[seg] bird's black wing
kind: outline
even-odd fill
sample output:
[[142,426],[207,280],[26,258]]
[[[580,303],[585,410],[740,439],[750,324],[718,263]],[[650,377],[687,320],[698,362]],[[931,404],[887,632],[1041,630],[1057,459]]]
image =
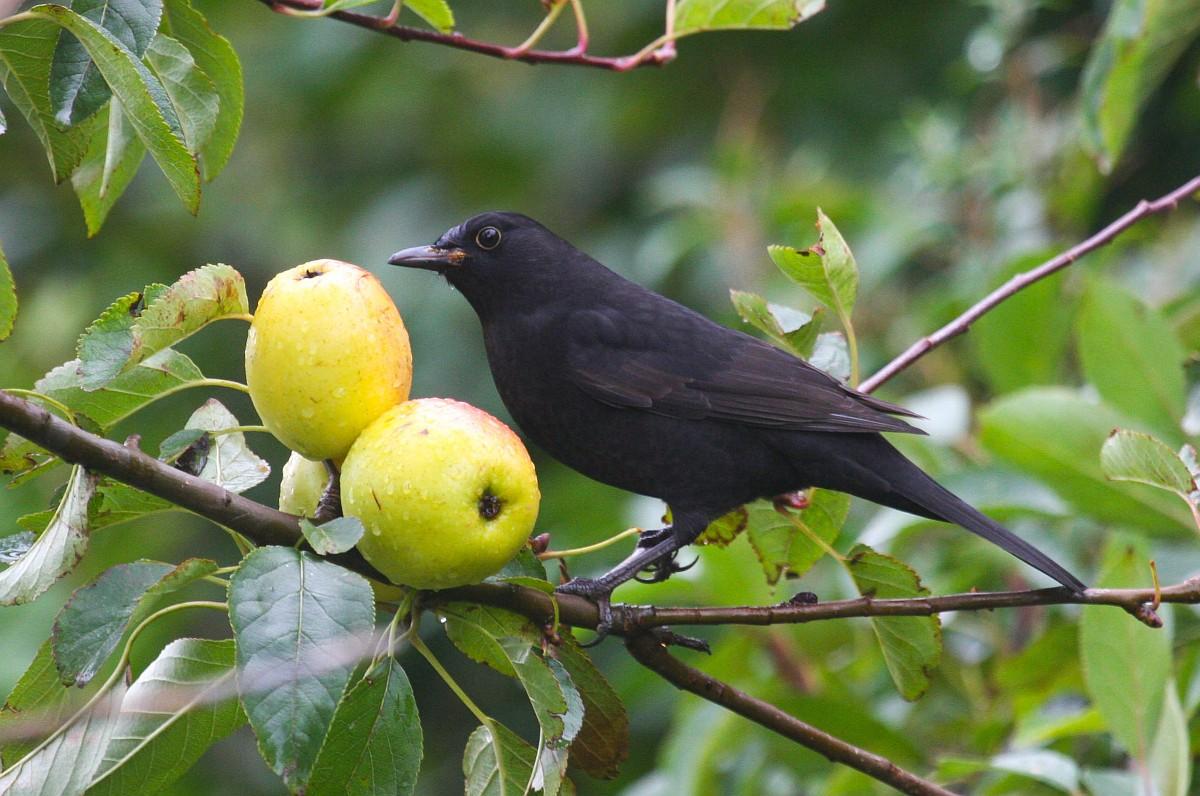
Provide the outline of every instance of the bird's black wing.
[[577,311],[568,319],[566,347],[570,380],[595,399],[609,405],[687,419],[709,418],[768,428],[842,432],[922,432],[892,414],[917,416],[908,410],[853,391],[815,367],[751,336],[720,326],[682,306],[662,299],[662,306],[617,309],[603,308]]

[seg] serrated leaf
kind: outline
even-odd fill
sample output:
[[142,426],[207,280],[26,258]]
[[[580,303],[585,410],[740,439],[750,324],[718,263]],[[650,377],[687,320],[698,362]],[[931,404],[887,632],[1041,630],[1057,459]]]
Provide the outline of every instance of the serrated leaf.
[[[763,567],[769,583],[774,584],[782,577],[799,577],[809,570],[823,555],[837,537],[849,511],[850,499],[848,495],[828,490],[813,489],[809,497],[809,507],[802,510],[777,510],[771,501],[761,500],[748,505],[748,538]],[[825,544],[814,541],[813,536]]]
[[117,565],[107,570],[90,584],[76,591],[60,611],[54,624],[52,638],[55,662],[64,684],[80,686],[88,683],[116,648],[128,627],[147,617],[156,599],[216,570],[215,561],[193,558],[176,565],[146,560]]
[[132,793],[155,793],[173,783],[197,761],[209,746],[230,734],[247,721],[236,697],[233,641],[186,638],[170,642],[140,674],[127,693],[120,709],[114,734],[87,792],[88,796],[121,796]]
[[[910,702],[920,697],[929,687],[932,673],[939,665],[942,647],[940,619],[935,616],[871,617],[871,624],[880,643],[888,670],[901,695]],[[928,596],[929,591],[923,587],[916,572],[896,558],[873,550],[865,545],[859,544],[852,549],[847,558],[847,566],[860,593],[865,597],[880,599]]]
[[83,555],[88,543],[88,505],[94,493],[98,478],[90,474],[81,467],[74,466],[67,487],[49,525],[22,558],[0,573],[0,605],[14,605],[31,601],[48,589],[60,578],[73,569]]
[[100,315],[81,335],[77,344],[78,369],[81,387],[86,390],[97,389],[119,374],[133,353],[133,325],[148,301],[153,300],[168,288],[164,285],[152,284],[143,291],[127,294],[115,300]]
[[[243,492],[264,481],[270,475],[270,467],[268,463],[248,449],[243,432],[215,434],[202,468],[195,474],[234,493]],[[238,419],[216,399],[210,399],[193,413],[186,423],[185,428],[215,432],[240,426]]]
[[241,65],[235,50],[226,38],[215,33],[201,14],[193,8],[188,0],[165,0],[163,30],[187,47],[198,67],[211,79],[219,100],[218,111],[211,133],[200,149],[200,162],[206,182],[211,181],[223,170],[231,155],[237,139],[244,112],[244,89]]
[[521,796],[527,792],[527,787],[532,781],[537,754],[534,748],[498,722],[492,721],[491,728],[481,725],[469,737],[464,753],[463,766],[466,796]]
[[858,270],[852,253],[834,224],[822,211],[818,210],[817,228],[819,233],[818,242],[810,248],[801,250],[793,247],[774,245],[767,248],[771,258],[783,273],[836,313],[843,323],[847,324],[855,304],[858,285]]
[[1105,477],[1100,464],[1100,451],[1112,428],[1128,425],[1128,420],[1105,405],[1086,400],[1074,391],[1061,388],[1028,388],[994,401],[980,412],[981,439],[985,447],[999,457],[1042,480],[1083,514],[1161,533],[1193,533],[1194,528],[1189,511],[1172,496],[1110,481]]
[[675,7],[674,30],[677,37],[705,31],[727,29],[763,29],[788,30],[824,9],[824,0],[679,0]]
[[[1167,681],[1171,671],[1171,633],[1169,628],[1154,629],[1147,627],[1120,609],[1103,610],[1108,606],[1083,606],[1080,619],[1080,653],[1085,681],[1093,702],[1104,717],[1115,739],[1133,756],[1144,762],[1148,759],[1154,734],[1159,723]],[[1105,548],[1103,571],[1096,585],[1103,588],[1146,587],[1150,582],[1149,554],[1143,539],[1117,534]]]
[[308,785],[308,792],[315,794],[336,793],[348,796],[377,796],[413,793],[423,753],[423,734],[412,687],[403,669],[395,659],[389,656],[370,670],[345,694],[338,706]]
[[368,650],[374,624],[374,603],[371,589],[365,578],[304,551],[281,547],[261,547],[248,554],[232,577],[229,590],[230,620],[237,644],[238,684],[242,702],[265,760],[293,791],[304,788],[357,660],[356,650]]
[[709,524],[693,543],[703,545],[713,544],[724,548],[740,535],[748,526],[749,517],[747,509],[743,506],[731,511]]
[[58,183],[66,179],[85,154],[91,130],[85,124],[65,130],[59,127],[53,116],[48,91],[52,59],[60,34],[59,28],[50,22],[35,19],[10,23],[0,30],[0,79],[9,97],[21,112],[46,151],[54,181]]
[[71,182],[83,211],[89,237],[98,233],[112,208],[134,178],[146,154],[145,147],[128,123],[119,100],[113,99],[98,114],[86,153],[78,167],[71,175]]
[[[18,309],[18,301],[15,285],[9,265],[1,247],[0,249],[0,341],[6,339],[10,334],[14,325]],[[3,120],[0,116],[0,132],[3,132]]]
[[175,192],[191,213],[197,212],[200,198],[199,166],[184,144],[182,129],[162,85],[142,62],[126,47],[101,26],[67,8],[50,3],[30,8],[29,15],[55,22],[79,40],[113,93],[121,102],[132,126],[154,159]]
[[167,35],[159,34],[152,41],[145,54],[148,65],[163,86],[179,120],[188,150],[197,156],[202,151],[214,131],[219,113],[220,98],[213,82],[196,63],[191,53],[183,44]]
[[165,393],[179,390],[203,380],[203,374],[189,357],[172,349],[165,349],[96,389],[86,390],[83,385],[88,380],[80,359],[72,360],[52,370],[35,384],[36,391],[62,402],[76,412],[92,420],[103,430],[107,430],[157,399]]
[[1142,109],[1200,29],[1200,3],[1195,0],[1117,0],[1112,5],[1103,31],[1093,47],[1084,70],[1081,88],[1085,144],[1098,162],[1102,172],[1109,173],[1119,160]]
[[1168,446],[1151,435],[1124,429],[1117,429],[1112,432],[1101,448],[1101,466],[1106,477],[1112,480],[1137,482],[1174,492],[1188,501],[1190,494],[1196,491],[1196,484],[1183,459]]
[[[73,34],[63,31],[54,53],[50,74],[49,90],[56,121],[63,127],[71,126],[88,117],[108,101],[111,95],[109,87],[88,50]],[[162,11],[162,0],[72,0],[72,10],[102,29],[138,58],[144,54],[158,26]]]
[[629,754],[629,716],[619,696],[572,635],[564,633],[561,644],[552,648],[552,654],[570,675],[583,704],[583,721],[569,748],[570,758],[573,763],[592,776],[603,779],[615,779],[619,774],[621,765]]
[[330,555],[344,552],[354,547],[361,538],[365,530],[361,521],[353,517],[339,517],[318,526],[303,518],[300,521],[300,529],[313,551],[320,555]]
[[119,680],[111,690],[67,726],[57,730],[50,739],[0,774],[0,792],[8,796],[42,796],[49,793],[58,796],[78,796],[84,792],[101,760],[115,729],[117,713],[126,690],[123,681]]
[[1185,412],[1186,386],[1183,369],[1186,353],[1166,320],[1114,282],[1096,279],[1090,282],[1083,296],[1077,326],[1079,350],[1085,376],[1107,403],[1132,418],[1144,422],[1173,439],[1179,436],[1179,424]]

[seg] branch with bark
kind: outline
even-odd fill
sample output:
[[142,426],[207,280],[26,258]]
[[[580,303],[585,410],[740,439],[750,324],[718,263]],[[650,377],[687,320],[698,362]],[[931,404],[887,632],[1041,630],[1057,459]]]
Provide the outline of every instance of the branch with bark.
[[[948,612],[1040,605],[1082,604],[1119,606],[1149,626],[1161,624],[1154,610],[1162,602],[1200,605],[1200,577],[1159,589],[1090,589],[1079,595],[1062,588],[893,599],[861,598],[820,603],[790,602],[769,606],[681,607],[641,605],[613,605],[613,633],[624,637],[633,658],[674,685],[727,708],[779,734],[906,793],[947,795],[947,790],[895,765],[889,760],[842,741],[774,707],[681,662],[668,651],[671,643],[697,647],[666,630],[667,626],[792,624],[857,617],[923,616]],[[0,427],[16,433],[66,461],[155,495],[227,528],[260,545],[297,545],[303,540],[297,518],[231,492],[139,451],[133,437],[124,445],[83,430],[31,401],[0,389]],[[1156,200],[1141,203],[1091,237],[1031,271],[1013,278],[942,329],[920,340],[861,386],[868,393],[934,348],[968,329],[971,323],[1009,297],[1106,244],[1140,220],[1175,207],[1200,189],[1199,176]],[[425,601],[466,600],[511,609],[543,624],[555,617],[572,628],[595,629],[600,617],[593,603],[573,595],[552,595],[515,584],[481,584],[422,595]],[[374,578],[383,578],[355,551],[330,558],[344,566]]]

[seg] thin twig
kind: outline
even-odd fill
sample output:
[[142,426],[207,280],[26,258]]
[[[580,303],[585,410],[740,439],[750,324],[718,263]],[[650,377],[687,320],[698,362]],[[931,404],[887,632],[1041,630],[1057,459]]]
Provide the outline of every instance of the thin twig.
[[956,318],[935,332],[918,340],[901,354],[859,385],[859,392],[870,393],[938,346],[968,330],[972,323],[1012,295],[1068,266],[1081,257],[1111,242],[1124,231],[1147,217],[1176,208],[1181,201],[1200,191],[1200,176],[1197,176],[1165,195],[1153,201],[1142,200],[1136,206],[1092,236],[1033,269],[1014,276]]
[[955,796],[952,792],[901,768],[886,758],[853,745],[804,722],[772,705],[687,665],[669,653],[666,647],[650,633],[638,633],[627,640],[626,647],[636,660],[678,688],[695,694],[706,700],[724,707],[781,735],[821,754],[830,760],[854,768],[907,794],[943,796]]
[[[655,46],[627,56],[598,56],[587,54],[586,49],[588,40],[580,6],[575,2],[576,19],[581,28],[576,46],[566,50],[540,50],[512,47],[471,38],[456,32],[446,33],[428,29],[388,23],[388,19],[349,11],[337,11],[323,16],[390,36],[403,41],[419,41],[447,46],[488,56],[531,64],[548,63],[589,67],[618,72],[626,72],[640,67],[664,65],[675,58],[674,39],[664,42],[656,40]],[[288,9],[309,12],[320,9],[322,3],[318,0],[258,0],[274,10]]]

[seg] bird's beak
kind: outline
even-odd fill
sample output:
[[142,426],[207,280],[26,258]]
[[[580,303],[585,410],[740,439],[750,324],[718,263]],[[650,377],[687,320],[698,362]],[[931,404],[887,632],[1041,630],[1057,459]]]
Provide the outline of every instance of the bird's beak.
[[432,246],[411,247],[397,252],[388,259],[389,264],[437,271],[460,267],[466,258],[466,252],[459,248]]

